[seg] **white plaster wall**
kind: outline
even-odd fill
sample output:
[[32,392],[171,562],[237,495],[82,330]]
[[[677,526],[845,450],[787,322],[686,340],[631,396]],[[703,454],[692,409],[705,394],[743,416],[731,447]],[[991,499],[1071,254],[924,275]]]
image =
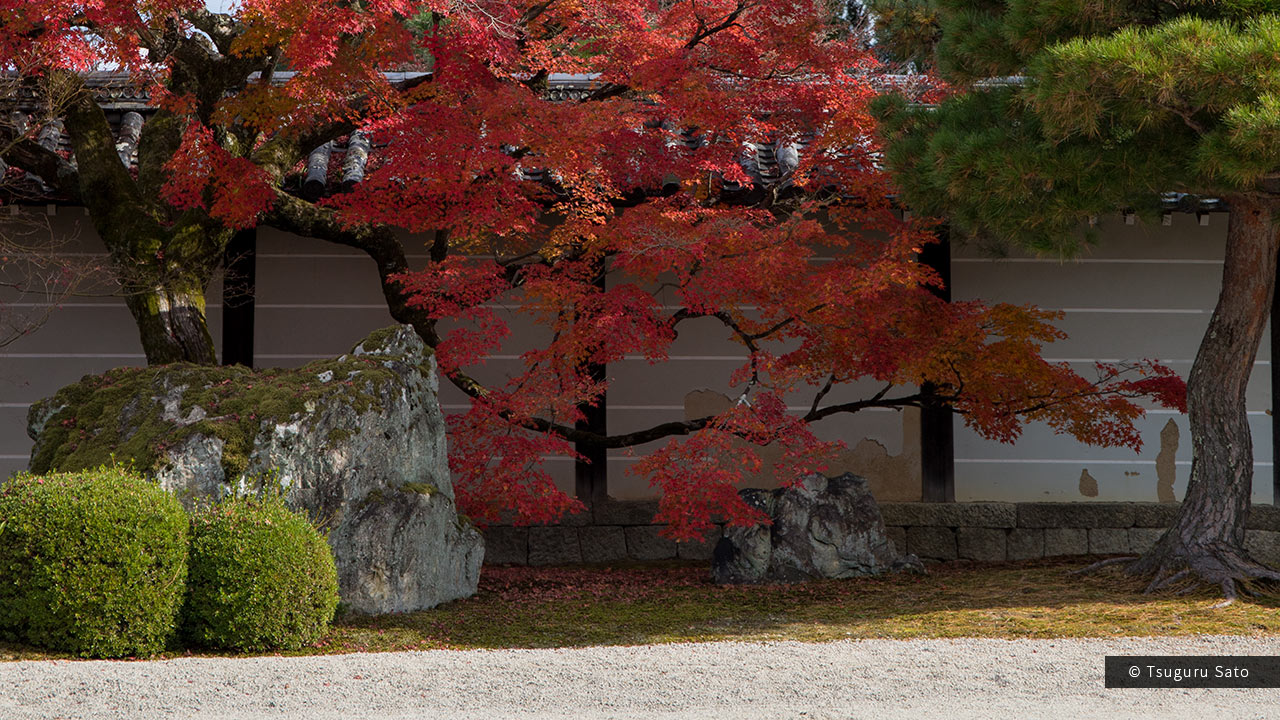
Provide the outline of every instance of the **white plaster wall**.
[[[1067,262],[1022,256],[996,260],[974,248],[954,248],[953,291],[955,298],[1030,303],[1067,312],[1061,325],[1072,337],[1049,348],[1047,354],[1088,372],[1094,360],[1159,359],[1185,376],[1217,295],[1226,215],[1214,214],[1205,228],[1191,215],[1174,215],[1172,226],[1125,225],[1120,217],[1101,219],[1101,242],[1077,260]],[[1091,448],[1033,425],[1015,445],[985,442],[957,422],[957,500],[1159,500],[1157,463],[1168,472],[1172,455],[1173,490],[1180,497],[1189,471],[1190,447],[1185,417],[1155,409],[1141,425],[1146,444],[1144,452]],[[259,232],[255,348],[258,366],[295,366],[344,352],[371,330],[392,323],[383,303],[372,261],[345,247],[264,229]],[[41,330],[0,350],[0,476],[25,467],[30,444],[24,431],[28,404],[87,374],[145,362],[130,315],[118,298],[87,297],[66,302]],[[699,412],[714,395],[736,395],[725,381],[744,355],[715,321],[686,323],[667,363],[654,366],[637,357],[610,365],[609,428],[621,433]],[[825,420],[816,430],[821,437],[844,440],[852,449],[840,468],[883,474],[886,499],[918,499],[920,465],[915,414],[875,411]],[[1247,402],[1255,433],[1255,502],[1271,502],[1269,354],[1264,340]],[[517,354],[541,335],[514,312],[503,308],[514,334],[477,374],[494,382],[518,370]],[[620,498],[653,497],[648,481],[627,472],[652,446],[609,452],[610,494]],[[80,235],[80,252],[103,253],[82,210],[63,208],[47,219],[58,232]],[[573,467],[567,458],[550,457],[547,466],[564,490],[573,491]],[[209,317],[215,341],[221,340],[221,289],[216,283],[209,293]],[[466,409],[466,397],[443,381],[440,400],[447,413]],[[425,262],[425,239],[407,241],[411,264]],[[1171,420],[1180,432],[1176,451],[1165,432],[1165,456],[1161,456],[1161,432]],[[870,387],[837,389],[831,399],[858,397]],[[1084,472],[1097,484],[1097,495],[1081,494]],[[791,398],[797,410],[807,406],[808,397]],[[0,289],[0,301],[14,300]]]
[[[1120,216],[1103,217],[1098,225],[1099,242],[1073,261],[1017,255],[997,260],[973,247],[953,247],[953,294],[956,299],[982,299],[993,302],[1029,303],[1066,312],[1060,326],[1070,337],[1046,348],[1045,358],[1069,362],[1086,377],[1097,360],[1157,359],[1186,378],[1219,292],[1227,214],[1215,213],[1203,227],[1195,215],[1174,214],[1170,226],[1136,223],[1128,226]],[[1051,500],[1158,501],[1161,476],[1181,499],[1190,471],[1191,449],[1186,416],[1154,407],[1140,424],[1144,442],[1143,452],[1089,447],[1034,425],[1014,445],[987,442],[957,422],[956,461],[956,500]],[[1247,408],[1254,437],[1255,469],[1253,502],[1272,503],[1272,474],[1269,339],[1264,338],[1248,390]],[[1175,450],[1171,430],[1161,435],[1171,421],[1178,430]]]

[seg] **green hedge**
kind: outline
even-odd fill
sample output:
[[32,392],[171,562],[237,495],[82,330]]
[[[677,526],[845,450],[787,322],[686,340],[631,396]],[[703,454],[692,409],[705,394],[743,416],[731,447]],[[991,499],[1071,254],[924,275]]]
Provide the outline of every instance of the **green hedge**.
[[162,650],[176,629],[187,575],[188,519],[177,499],[155,483],[116,466],[92,470],[36,476],[19,474],[0,486],[0,629],[8,638],[44,648],[93,657],[111,657],[152,654]]
[[183,614],[183,634],[195,645],[241,651],[294,649],[321,639],[328,630],[338,602],[337,575],[328,542],[306,517],[288,510],[281,500],[234,499],[192,514],[187,602]]

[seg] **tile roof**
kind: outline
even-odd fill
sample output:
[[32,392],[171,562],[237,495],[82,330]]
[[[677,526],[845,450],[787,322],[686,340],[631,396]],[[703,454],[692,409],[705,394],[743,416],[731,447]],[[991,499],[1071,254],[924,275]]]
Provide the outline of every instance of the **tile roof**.
[[[123,164],[136,167],[138,142],[144,122],[156,111],[147,88],[131,81],[129,73],[101,72],[84,75],[84,81],[106,114],[117,137],[116,147]],[[359,131],[315,149],[308,156],[302,183],[291,190],[310,200],[350,190],[363,181],[369,157],[377,148],[368,134]],[[782,193],[789,189],[795,169],[814,136],[810,135],[796,140],[748,142],[742,148],[737,161],[752,183],[748,186],[726,181],[723,193],[745,200],[765,192]],[[579,100],[601,85],[593,74],[551,74],[548,79],[547,97],[553,100]],[[58,200],[37,177],[8,167],[0,160],[0,175],[11,172],[10,185],[15,179],[20,187],[14,195],[26,202],[44,202]],[[1169,192],[1161,197],[1164,212],[1209,212],[1226,209],[1219,200]],[[8,121],[20,134],[29,130],[30,114],[41,107],[33,89],[20,86]],[[60,120],[43,125],[35,135],[38,143],[74,161],[69,140]],[[682,146],[694,151],[709,142],[703,134],[666,127],[673,132],[668,146]],[[554,171],[523,163],[517,166],[521,179],[555,185],[556,177]],[[910,90],[919,84],[920,76],[879,77],[877,85]],[[426,73],[383,73],[392,82],[415,79]],[[275,83],[285,83],[294,73],[282,72],[272,76]],[[338,160],[338,172],[330,173],[330,166]]]

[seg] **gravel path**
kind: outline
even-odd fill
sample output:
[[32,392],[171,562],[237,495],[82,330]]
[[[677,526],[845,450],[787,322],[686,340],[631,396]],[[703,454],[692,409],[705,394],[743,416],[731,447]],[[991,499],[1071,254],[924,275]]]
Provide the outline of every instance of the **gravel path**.
[[1280,690],[1106,690],[1102,682],[1103,657],[1108,654],[1280,655],[1280,638],[1199,637],[1104,640],[988,640],[854,641],[830,643],[719,643],[550,650],[409,652],[297,658],[188,658],[154,662],[42,661],[0,663],[0,718],[306,718],[490,718],[518,720],[538,718],[697,718],[833,720],[837,718],[1149,718],[1280,718]]

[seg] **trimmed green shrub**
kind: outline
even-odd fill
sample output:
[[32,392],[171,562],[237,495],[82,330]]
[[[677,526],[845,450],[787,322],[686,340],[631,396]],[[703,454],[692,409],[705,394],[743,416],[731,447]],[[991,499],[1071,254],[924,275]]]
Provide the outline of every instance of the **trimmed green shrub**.
[[0,629],[9,639],[89,657],[112,657],[153,654],[163,649],[177,627],[187,572],[188,518],[177,499],[158,485],[121,467],[101,467],[96,470],[40,475],[18,474],[0,486]]
[[195,645],[242,651],[262,651],[297,648],[319,640],[327,632],[339,599],[334,558],[324,537],[307,518],[286,508],[280,498],[261,499],[237,498],[192,514],[187,601],[183,613],[183,635]]

